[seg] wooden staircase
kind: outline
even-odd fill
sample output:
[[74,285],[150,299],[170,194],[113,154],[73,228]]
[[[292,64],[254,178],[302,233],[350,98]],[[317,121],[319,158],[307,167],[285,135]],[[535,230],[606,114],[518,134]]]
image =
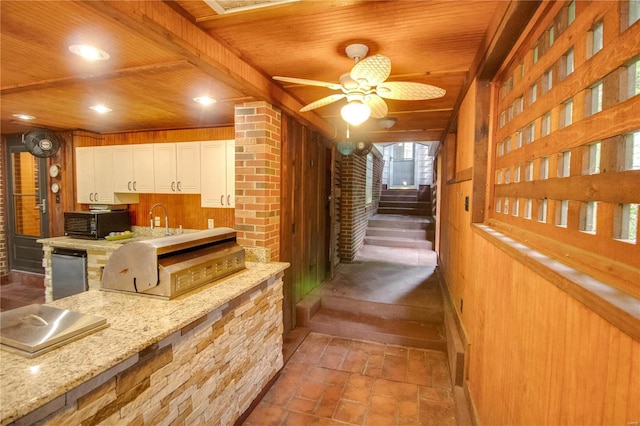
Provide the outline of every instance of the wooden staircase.
[[432,215],[431,196],[431,189],[427,187],[420,190],[395,190],[383,189],[377,214],[369,219],[364,244],[388,247],[422,248],[423,249],[432,250],[435,236],[435,221]]

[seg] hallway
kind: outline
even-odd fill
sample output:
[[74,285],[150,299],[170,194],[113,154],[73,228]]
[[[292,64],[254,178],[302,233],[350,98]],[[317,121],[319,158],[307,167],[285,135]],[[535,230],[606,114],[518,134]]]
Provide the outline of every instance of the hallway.
[[[311,332],[291,357],[274,384],[243,424],[247,426],[270,425],[456,425],[453,390],[445,351],[394,343],[401,340],[410,341],[417,328],[422,339],[432,333],[441,333],[438,312],[442,315],[442,298],[435,275],[436,255],[432,250],[374,246],[364,245],[353,264],[341,264],[333,280],[323,285],[321,313],[329,303],[332,307],[348,306],[350,310],[377,316],[377,320],[350,324],[336,310],[323,317],[324,332],[313,331],[318,325],[313,323],[318,313],[312,319]],[[393,316],[411,317],[397,337],[378,332],[399,319]],[[430,323],[416,322],[415,317],[426,313],[432,316]],[[379,337],[393,342],[375,342],[368,336]],[[434,342],[427,341],[426,346],[432,346]]]

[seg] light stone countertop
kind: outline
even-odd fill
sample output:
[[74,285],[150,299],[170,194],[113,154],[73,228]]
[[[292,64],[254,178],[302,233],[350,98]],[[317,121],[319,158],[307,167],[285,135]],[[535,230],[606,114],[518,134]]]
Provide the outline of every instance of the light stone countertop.
[[37,357],[30,359],[0,349],[0,425],[14,421],[45,404],[58,399],[63,407],[65,393],[87,381],[137,355],[139,351],[163,339],[212,311],[224,305],[263,282],[273,278],[288,267],[288,262],[256,263],[246,262],[247,269],[168,301],[142,296],[92,290],[54,301],[46,305],[107,318],[109,327]]

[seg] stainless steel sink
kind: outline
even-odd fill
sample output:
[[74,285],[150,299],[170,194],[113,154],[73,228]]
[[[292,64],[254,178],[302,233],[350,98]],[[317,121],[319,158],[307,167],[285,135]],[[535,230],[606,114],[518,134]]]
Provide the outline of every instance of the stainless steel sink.
[[30,358],[35,357],[109,326],[105,318],[38,304],[34,304],[0,313],[0,348]]

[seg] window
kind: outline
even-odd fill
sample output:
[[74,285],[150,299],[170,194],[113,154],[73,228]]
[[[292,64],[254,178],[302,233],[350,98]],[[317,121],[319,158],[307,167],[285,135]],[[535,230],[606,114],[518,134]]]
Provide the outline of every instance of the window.
[[623,170],[640,170],[640,131],[635,131],[637,132],[630,133],[624,136],[623,161]]
[[568,5],[567,13],[568,17],[568,25],[570,25],[575,21],[576,13],[576,9],[575,0]]
[[629,26],[633,25],[639,18],[640,20],[640,0],[629,0],[628,10],[629,22]]
[[547,157],[542,157],[540,163],[540,177],[539,177],[541,180],[545,180],[549,178],[549,158]]
[[549,111],[548,113],[544,114],[541,121],[541,137],[544,137],[550,134],[551,128],[551,115]]
[[534,141],[535,139],[535,122],[531,122],[525,127],[524,132],[524,144],[528,144]]
[[637,230],[638,222],[639,204],[619,204],[616,210],[614,225],[614,238],[634,244],[638,243],[637,242],[638,228]]
[[563,74],[565,78],[567,76],[574,72],[574,52],[573,48],[570,48],[565,54],[562,59],[562,67],[564,72]]
[[564,177],[570,177],[570,173],[571,151],[566,151],[559,154],[557,176],[561,178]]
[[516,149],[521,147],[522,146],[523,136],[522,128],[515,133],[514,148]]
[[600,162],[601,142],[595,142],[587,146],[584,152],[583,163],[583,175],[591,175],[600,173]]
[[640,94],[640,58],[635,58],[627,67],[627,73],[626,75],[628,87],[627,92],[627,98],[630,98],[636,95]]
[[544,73],[542,83],[543,81],[542,88],[543,93],[545,93],[552,89],[553,85],[553,74],[552,69],[549,69]]
[[533,179],[533,161],[528,161],[526,162],[525,163],[525,169],[524,167],[525,174],[524,179],[525,177],[525,181],[532,181]]
[[555,225],[559,227],[567,227],[568,216],[569,202],[568,200],[563,200],[557,203],[556,210],[556,216]]
[[572,124],[573,112],[573,104],[572,99],[569,99],[563,103],[561,107],[560,116],[559,127],[562,128],[566,127]]
[[524,212],[523,216],[524,216],[525,219],[531,219],[532,211],[532,201],[531,199],[527,199],[525,203]]
[[547,199],[542,199],[544,200],[538,200],[538,212],[537,219],[539,222],[546,223],[547,213]]
[[535,83],[531,86],[530,91],[530,104],[532,104],[536,102],[537,98],[537,83]]
[[597,22],[589,33],[587,39],[587,52],[591,54],[588,56],[593,56],[603,48],[603,21]]
[[373,184],[373,156],[370,152],[368,155],[367,153],[366,170],[366,204],[372,204]]
[[603,85],[602,81],[599,81],[590,88],[590,115],[592,115],[602,111],[603,105]]
[[580,216],[580,229],[581,231],[595,234],[596,230],[597,202],[587,202],[581,203]]

